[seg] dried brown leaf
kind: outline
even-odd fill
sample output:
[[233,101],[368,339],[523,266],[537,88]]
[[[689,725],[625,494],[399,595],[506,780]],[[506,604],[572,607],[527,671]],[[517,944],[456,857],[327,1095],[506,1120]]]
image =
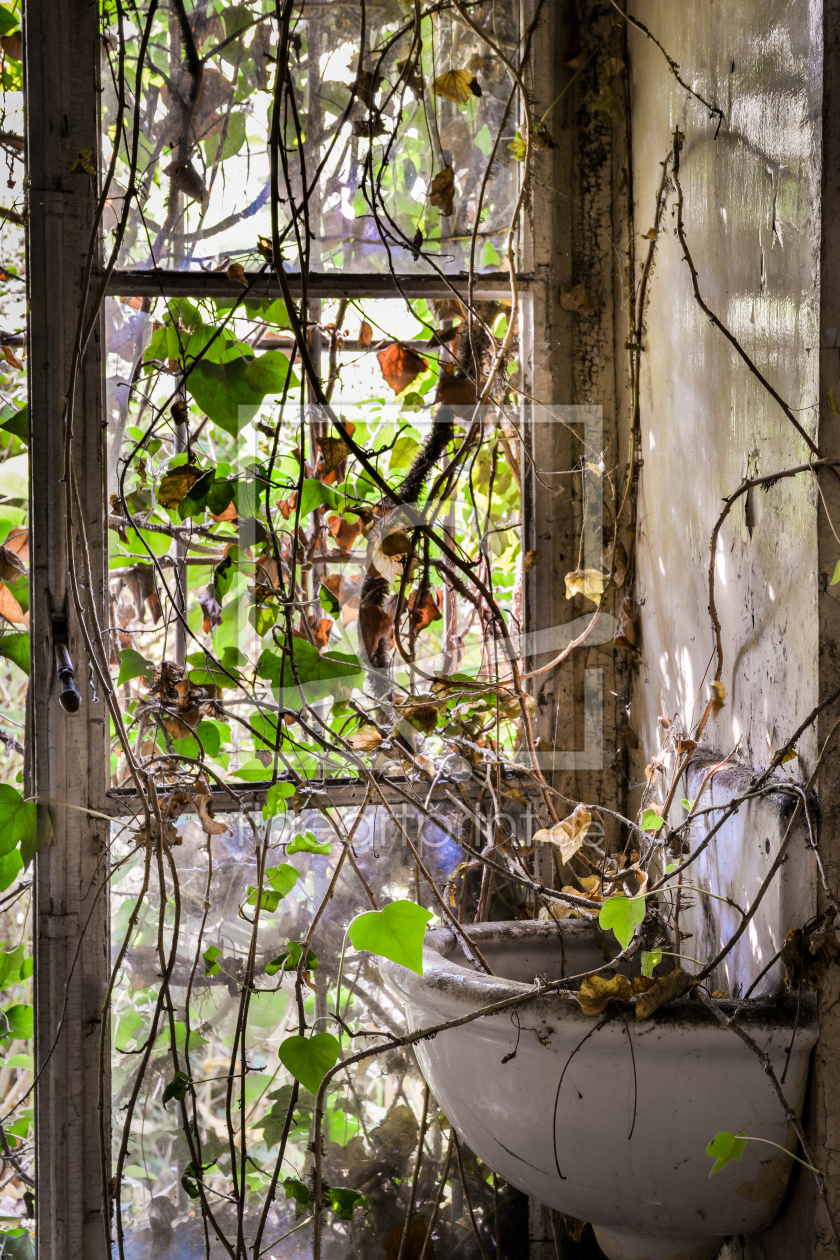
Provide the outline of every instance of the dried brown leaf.
[[157,500],[160,506],[170,509],[176,508],[192,486],[197,481],[201,474],[199,470],[190,465],[181,465],[166,473],[159,483],[157,489]]
[[592,820],[591,813],[585,805],[579,804],[569,817],[550,828],[538,830],[533,836],[533,844],[550,843],[559,847],[563,862],[568,862],[580,848],[588,833]]
[[342,438],[327,436],[317,440],[324,457],[324,473],[328,475],[336,470],[342,461],[348,456],[350,452],[348,447]]
[[429,193],[430,203],[439,209],[444,216],[452,216],[455,193],[455,179],[453,167],[449,166],[442,170],[433,178]]
[[362,752],[370,752],[376,750],[382,742],[383,738],[373,725],[364,725],[346,739],[353,751]]
[[5,584],[0,581],[0,615],[10,622],[17,624],[26,624],[28,620],[28,614],[23,611],[19,602]]
[[596,314],[600,308],[599,300],[586,288],[586,284],[582,282],[561,292],[560,304],[563,309],[580,317],[586,318]]
[[627,976],[619,975],[611,977],[596,975],[588,977],[582,982],[577,996],[582,1012],[592,1016],[600,1014],[611,1000],[628,1001],[634,992]]
[[359,348],[366,348],[371,345],[373,334],[373,330],[371,325],[367,321],[363,321],[361,325],[358,337],[358,344]]
[[16,553],[5,545],[0,545],[0,580],[13,582],[26,573],[26,568]]
[[522,563],[522,568],[523,572],[528,572],[535,567],[541,558],[541,553],[536,550],[529,550],[524,555]]
[[415,381],[428,367],[428,363],[411,349],[395,343],[377,352],[377,358],[384,379],[396,394],[400,393]]
[[669,1003],[683,995],[695,982],[693,977],[679,967],[665,976],[657,979],[650,989],[639,997],[636,1006],[636,1018],[640,1021],[645,1020],[655,1013],[660,1007]]

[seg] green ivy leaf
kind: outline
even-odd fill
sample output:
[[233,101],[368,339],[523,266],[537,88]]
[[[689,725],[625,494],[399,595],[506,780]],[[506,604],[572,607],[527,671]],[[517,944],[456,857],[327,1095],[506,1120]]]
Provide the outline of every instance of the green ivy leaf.
[[237,437],[241,429],[256,416],[264,395],[253,389],[248,380],[248,362],[241,357],[231,361],[215,363],[203,359],[195,364],[186,381],[186,387],[198,405],[213,422],[233,437]]
[[[363,685],[364,673],[358,657],[336,652],[319,653],[317,648],[307,640],[295,637],[291,641],[295,673],[306,690],[306,700],[310,703],[335,693],[337,682],[349,687]],[[288,656],[285,660],[277,653],[264,649],[256,666],[256,675],[269,681],[277,699],[282,689],[284,708],[299,708],[302,703]]]
[[252,389],[265,395],[271,395],[282,394],[286,379],[289,372],[289,362],[285,355],[279,350],[270,350],[254,359],[247,368],[246,375],[247,382]]
[[205,976],[208,977],[215,975],[220,974],[221,968],[216,960],[222,956],[222,950],[214,945],[210,945],[207,950],[203,952],[203,956],[205,963]]
[[612,930],[624,950],[628,947],[632,939],[635,927],[643,921],[645,914],[645,903],[643,898],[630,898],[619,896],[612,896],[605,903],[599,912],[599,924],[603,930]]
[[272,785],[267,791],[265,804],[262,811],[264,819],[269,819],[285,812],[285,801],[294,796],[295,789],[293,783],[279,782]]
[[30,671],[30,636],[28,632],[14,632],[0,636],[0,656],[10,660],[28,675]]
[[196,1179],[199,1175],[196,1170],[193,1163],[191,1161],[187,1166],[181,1178],[181,1185],[189,1197],[194,1200],[199,1198],[200,1194]]
[[319,843],[313,833],[308,832],[304,835],[298,833],[287,847],[287,854],[291,855],[297,852],[304,852],[327,855],[331,854],[332,847],[330,842]]
[[33,1006],[18,1003],[0,1011],[0,1040],[5,1044],[12,1040],[27,1040],[33,1037]]
[[296,1205],[295,1209],[296,1219],[302,1216],[311,1203],[311,1197],[309,1189],[306,1184],[293,1176],[285,1177],[283,1182],[287,1199],[294,1199]]
[[215,480],[215,470],[211,469],[202,473],[200,477],[195,481],[178,504],[177,513],[181,520],[203,516],[209,491]]
[[163,1092],[162,1101],[165,1109],[169,1100],[174,1099],[181,1102],[185,1097],[190,1081],[189,1076],[181,1071],[176,1071],[172,1080],[165,1088]]
[[324,1203],[335,1211],[340,1220],[351,1220],[355,1207],[366,1207],[368,1203],[367,1199],[359,1193],[353,1190],[329,1187],[324,1189]]
[[23,860],[27,862],[27,854],[37,841],[37,808],[34,801],[24,801],[22,794],[9,784],[0,784],[0,856],[10,853],[14,849],[20,847]]
[[303,1036],[295,1036],[288,1038],[281,1043],[278,1053],[281,1062],[297,1080],[313,1093],[316,1093],[326,1072],[338,1061],[340,1046],[338,1040],[331,1033],[319,1033],[308,1039]]
[[658,812],[652,809],[643,810],[640,826],[642,830],[651,831],[657,833],[664,824],[664,820]]
[[709,1174],[710,1179],[732,1160],[740,1161],[746,1144],[746,1135],[743,1130],[737,1135],[727,1131],[721,1131],[715,1135],[711,1142],[706,1146],[706,1155],[716,1160]]
[[117,684],[119,686],[143,675],[151,685],[154,680],[154,665],[134,649],[128,648],[118,653],[120,666]]
[[367,912],[356,917],[349,926],[348,934],[354,949],[364,950],[402,965],[418,974],[423,976],[422,952],[426,926],[432,916],[431,912],[411,901],[398,900],[388,904],[380,911]]
[[680,803],[686,812],[690,813],[693,807],[695,802],[686,798],[682,798]]
[[[265,873],[265,880],[269,887],[263,889],[261,901],[261,909],[271,912],[275,911],[280,902],[291,890],[299,877],[297,870],[289,864],[281,864],[277,867],[268,868]],[[256,888],[248,885],[247,894],[247,905],[256,906],[257,892]]]
[[642,975],[646,977],[652,977],[654,969],[662,962],[662,952],[659,948],[649,951],[643,951],[641,955]]
[[15,849],[0,857],[0,892],[4,891],[9,888],[23,868],[23,859],[19,850]]
[[[297,969],[302,953],[303,945],[299,942],[289,942],[281,954],[266,966],[267,975],[273,975],[282,969],[285,963],[287,971]],[[305,969],[310,971],[318,968],[319,962],[316,954],[310,949],[307,953]]]
[[329,486],[315,479],[306,479],[303,483],[300,499],[300,516],[305,517],[317,508],[324,504],[331,508],[336,509],[340,508],[344,498]]

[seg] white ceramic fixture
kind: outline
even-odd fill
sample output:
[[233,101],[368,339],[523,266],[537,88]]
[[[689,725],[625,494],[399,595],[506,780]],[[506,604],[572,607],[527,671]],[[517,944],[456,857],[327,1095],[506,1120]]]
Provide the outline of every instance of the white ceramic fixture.
[[[686,996],[639,1022],[631,1006],[609,1008],[597,1018],[584,1015],[574,997],[553,991],[508,1011],[481,1018],[415,1045],[420,1066],[441,1108],[469,1147],[504,1179],[544,1204],[591,1223],[607,1260],[712,1260],[727,1235],[756,1232],[774,1218],[794,1163],[785,1155],[762,1143],[748,1143],[741,1162],[728,1165],[712,1179],[705,1147],[718,1130],[739,1131],[795,1148],[784,1117],[757,1058],[700,1003]],[[510,996],[533,992],[536,976],[557,980],[604,964],[602,940],[595,926],[576,920],[483,924],[468,928],[496,975],[478,974],[466,960],[454,934],[444,928],[427,934],[423,978],[393,963],[381,964],[386,981],[403,999],[412,1031],[455,1018]],[[738,1020],[769,1055],[781,1076],[796,1017],[795,998],[749,1002]],[[798,1112],[804,1098],[809,1056],[817,1035],[815,1009],[807,999],[802,1005],[784,1090],[791,1106]]]

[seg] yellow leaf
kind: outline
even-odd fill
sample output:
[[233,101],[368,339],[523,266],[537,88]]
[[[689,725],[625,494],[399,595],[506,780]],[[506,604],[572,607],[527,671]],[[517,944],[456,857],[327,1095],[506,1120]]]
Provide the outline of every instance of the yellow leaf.
[[523,572],[528,572],[538,563],[541,558],[541,552],[534,550],[530,550],[524,555],[522,565]]
[[710,686],[712,697],[712,714],[715,718],[725,705],[725,687],[723,683],[719,681],[713,681]]
[[382,742],[382,737],[373,725],[365,725],[348,737],[347,742],[354,751],[361,752],[367,752],[374,751]]
[[157,500],[160,506],[170,509],[176,508],[192,486],[198,479],[201,474],[199,470],[189,465],[181,465],[166,473],[157,487]]
[[827,395],[827,399],[833,413],[836,414],[840,414],[840,407],[838,404],[834,389],[830,389]]
[[459,105],[467,102],[471,94],[477,96],[481,96],[481,89],[475,77],[470,71],[462,69],[455,69],[443,73],[435,78],[432,85],[433,92],[450,100]]
[[588,568],[574,571],[565,575],[566,595],[570,600],[574,595],[580,594],[594,603],[598,603],[609,580],[609,575],[596,569]]
[[584,841],[591,825],[591,813],[585,805],[580,804],[569,817],[549,829],[538,830],[533,837],[534,844],[550,843],[559,846],[563,862],[568,862],[580,848]]
[[618,975],[609,978],[602,976],[589,976],[582,983],[577,997],[583,1014],[594,1015],[601,1014],[610,1000],[628,1001],[634,992],[628,977]]
[[791,749],[783,755],[781,759],[780,764],[784,764],[797,758],[799,756],[795,750]]

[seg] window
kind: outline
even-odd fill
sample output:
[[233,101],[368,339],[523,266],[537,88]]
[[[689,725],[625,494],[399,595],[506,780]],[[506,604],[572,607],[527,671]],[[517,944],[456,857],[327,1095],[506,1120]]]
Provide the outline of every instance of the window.
[[[414,900],[445,920],[519,912],[516,894],[476,858],[484,836],[533,826],[528,791],[501,786],[529,734],[514,683],[540,493],[530,411],[549,378],[535,363],[533,329],[547,320],[550,242],[532,229],[540,194],[521,195],[526,138],[522,81],[546,83],[531,5],[432,5],[420,15],[395,0],[354,4],[121,5],[33,0],[27,14],[30,354],[32,364],[33,792],[42,804],[36,911],[39,1247],[42,1255],[104,1255],[112,1235],[119,1255],[165,1254],[172,1241],[218,1254],[310,1255],[312,1092],[338,1044],[400,1023],[363,956],[351,950],[338,983],[344,929],[354,915],[394,899]],[[433,1235],[455,1246],[473,1226],[491,1233],[522,1205],[464,1154],[459,1182],[449,1135],[409,1058],[394,1053],[336,1086],[325,1116],[325,1252],[371,1255],[413,1218],[410,1195],[431,1196],[445,1165],[451,1170]],[[57,709],[60,688],[79,698],[76,713]]]

